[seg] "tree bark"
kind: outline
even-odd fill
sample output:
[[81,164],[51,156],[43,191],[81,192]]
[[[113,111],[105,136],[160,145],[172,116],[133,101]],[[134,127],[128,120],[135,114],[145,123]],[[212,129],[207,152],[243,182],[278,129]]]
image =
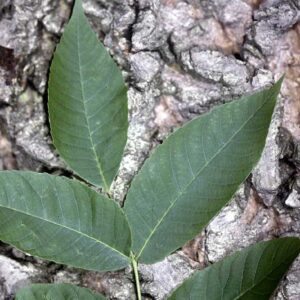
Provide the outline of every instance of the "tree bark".
[[[168,293],[194,271],[220,259],[235,251],[258,241],[285,235],[299,236],[300,228],[300,59],[300,0],[84,0],[85,12],[95,31],[123,70],[128,87],[130,122],[127,146],[119,173],[113,185],[113,197],[122,204],[132,179],[152,150],[167,137],[170,132],[196,116],[208,111],[214,106],[267,86],[284,73],[285,77],[280,99],[276,109],[263,156],[252,174],[240,188],[233,199],[199,236],[163,261],[153,265],[141,265],[142,291],[146,299],[165,299]],[[0,117],[1,123],[0,152],[2,169],[29,169],[73,176],[57,155],[51,142],[47,117],[47,81],[51,57],[70,14],[72,1],[56,0],[5,0],[0,2]],[[110,273],[84,272],[60,266],[28,256],[9,246],[2,244],[0,250],[0,300],[12,298],[17,289],[31,282],[70,282],[88,287],[105,294],[111,299],[135,299],[132,275],[128,270]],[[300,261],[297,260],[274,295],[273,299],[300,299]]]

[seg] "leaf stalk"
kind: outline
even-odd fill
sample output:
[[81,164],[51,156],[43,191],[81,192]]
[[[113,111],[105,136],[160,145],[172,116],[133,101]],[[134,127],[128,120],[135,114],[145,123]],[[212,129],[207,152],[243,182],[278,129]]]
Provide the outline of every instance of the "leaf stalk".
[[138,269],[138,264],[133,253],[131,251],[130,257],[131,255],[131,262],[134,274],[135,286],[136,286],[137,300],[142,300],[140,284]]

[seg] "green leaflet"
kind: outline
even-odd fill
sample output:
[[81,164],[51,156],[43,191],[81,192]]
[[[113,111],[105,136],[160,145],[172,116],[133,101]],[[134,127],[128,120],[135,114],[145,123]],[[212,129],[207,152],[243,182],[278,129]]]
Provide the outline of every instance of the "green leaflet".
[[125,211],[131,228],[133,241],[133,250],[138,260],[144,263],[153,263],[162,259],[199,233],[202,229],[231,198],[238,187],[247,177],[258,160],[264,147],[265,141],[277,96],[279,92],[282,80],[269,89],[219,107],[206,114],[195,119],[176,131],[161,145],[157,149],[145,163],[140,172],[134,179],[125,201]]
[[81,1],[76,0],[72,17],[65,30],[54,56],[50,71],[49,88],[49,116],[52,136],[54,144],[62,157],[72,169],[84,179],[95,185],[103,187],[105,191],[109,190],[110,185],[118,170],[127,138],[128,118],[126,89],[119,69],[100,42],[88,23],[84,14]]
[[296,238],[282,238],[272,241],[259,243],[234,254],[215,264],[201,271],[196,272],[193,276],[184,282],[171,296],[168,300],[184,300],[188,299],[193,300],[236,300],[240,299],[247,300],[267,300],[271,295],[277,286],[279,282],[300,251],[300,240]]
[[106,299],[103,295],[96,294],[89,290],[85,288],[78,287],[70,284],[34,284],[30,286],[19,290],[16,296],[15,300],[104,300]]
[[4,171],[0,173],[0,239],[32,255],[60,263],[66,264],[76,267],[91,270],[102,271],[122,269],[130,263],[129,256],[131,243],[130,232],[125,216],[117,204],[92,190],[77,181],[51,175],[28,172]]

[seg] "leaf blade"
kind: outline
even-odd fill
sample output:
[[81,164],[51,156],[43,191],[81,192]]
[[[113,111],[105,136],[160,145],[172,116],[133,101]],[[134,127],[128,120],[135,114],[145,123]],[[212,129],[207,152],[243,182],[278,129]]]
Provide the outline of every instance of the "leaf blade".
[[51,131],[53,142],[62,157],[75,173],[91,183],[102,187],[107,191],[118,170],[127,138],[128,116],[126,88],[120,71],[89,25],[84,14],[81,1],[76,0],[72,16],[68,25],[55,52],[50,71],[49,86],[49,115]]
[[0,218],[1,222],[0,239],[13,245],[23,251],[42,258],[84,269],[100,271],[117,270],[125,267],[130,264],[129,253],[130,255],[131,236],[127,221],[122,211],[117,204],[78,182],[61,177],[29,172],[1,171],[0,176]]
[[66,300],[70,299],[75,300],[83,300],[81,299],[90,300],[105,300],[106,298],[99,294],[94,293],[88,289],[76,286],[69,284],[33,284],[28,287],[22,289],[17,292],[15,300],[39,300],[43,299],[52,300]]
[[238,187],[246,178],[258,160],[263,149],[276,98],[281,86],[281,80],[275,85],[269,89],[237,101],[226,104],[215,109],[210,113],[195,119],[179,129],[166,140],[145,163],[140,172],[135,178],[128,193],[125,205],[125,211],[132,231],[133,243],[133,250],[140,261],[146,263],[154,263],[173,251],[195,236],[208,222],[230,199]]
[[266,242],[262,242],[236,253],[213,265],[195,273],[192,277],[188,279],[178,288],[173,293],[168,299],[171,300],[177,300],[186,299],[188,294],[190,300],[198,299],[209,300],[219,299],[230,300],[235,299],[246,300],[267,300],[271,295],[277,286],[279,282],[300,251],[300,240],[297,238],[281,238],[276,240]]

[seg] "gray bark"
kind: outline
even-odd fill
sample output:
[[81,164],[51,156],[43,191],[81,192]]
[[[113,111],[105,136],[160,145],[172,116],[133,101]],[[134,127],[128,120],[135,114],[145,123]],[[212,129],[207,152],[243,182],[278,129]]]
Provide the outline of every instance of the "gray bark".
[[[188,120],[209,110],[214,106],[268,85],[285,73],[286,75],[280,99],[269,134],[266,147],[260,162],[254,171],[232,200],[199,236],[163,261],[150,266],[141,265],[142,289],[146,299],[164,299],[171,290],[197,269],[202,268],[250,244],[277,236],[300,236],[300,81],[300,0],[91,0],[85,0],[84,5],[85,11],[93,27],[122,69],[129,88],[130,127],[126,149],[119,173],[113,185],[113,195],[121,204],[131,181],[153,149],[173,130]],[[51,142],[47,120],[46,91],[49,64],[56,44],[69,17],[72,1],[54,0],[1,0],[0,5],[0,104],[1,136],[0,141],[1,169],[28,169],[72,176],[57,155]],[[10,299],[18,288],[32,282],[69,282],[90,287],[105,294],[112,299],[135,299],[131,273],[129,269],[119,272],[99,274],[81,271],[47,262],[28,256],[9,246],[2,244],[0,251],[0,299]],[[300,298],[300,260],[293,265],[273,298],[295,300]]]

